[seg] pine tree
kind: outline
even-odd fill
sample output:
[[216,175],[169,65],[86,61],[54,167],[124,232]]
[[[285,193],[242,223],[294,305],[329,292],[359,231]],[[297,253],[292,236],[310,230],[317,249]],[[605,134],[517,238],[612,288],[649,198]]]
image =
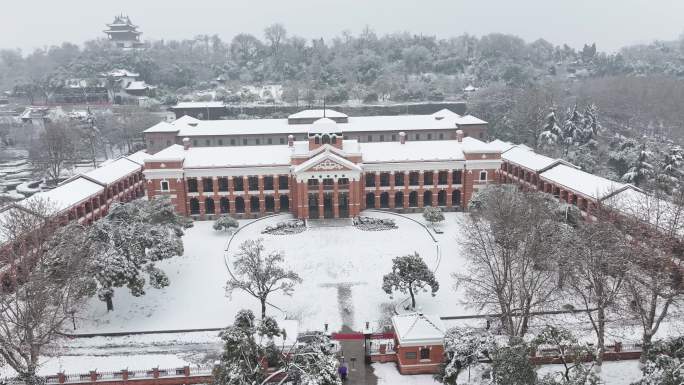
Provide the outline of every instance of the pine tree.
[[547,116],[546,116],[545,120],[545,124],[542,131],[540,135],[540,143],[548,145],[554,145],[562,141],[562,130],[558,125],[555,110],[553,107]]
[[154,199],[149,201],[139,200],[127,203],[114,203],[106,217],[94,223],[88,230],[89,238],[93,243],[92,274],[98,286],[98,297],[107,304],[108,311],[113,310],[114,288],[126,286],[133,296],[144,296],[146,282],[154,288],[162,288],[169,285],[169,280],[165,273],[155,266],[156,262],[183,254],[184,250],[182,239],[184,229],[192,226],[191,222],[175,213],[174,208],[169,199]]
[[625,182],[632,183],[636,186],[639,186],[653,178],[654,174],[654,168],[650,161],[652,157],[652,153],[646,149],[645,144],[642,144],[639,148],[637,157],[627,172],[620,178]]
[[387,294],[391,295],[393,291],[397,291],[410,294],[411,302],[411,308],[414,309],[416,304],[415,297],[416,292],[421,291],[427,291],[426,287],[430,287],[431,294],[434,296],[439,289],[439,285],[434,274],[428,267],[417,252],[411,255],[397,257],[393,259],[393,263],[392,272],[384,276],[382,288]]
[[213,225],[213,229],[217,231],[231,231],[231,229],[236,229],[240,226],[237,220],[229,216],[221,216],[215,220]]

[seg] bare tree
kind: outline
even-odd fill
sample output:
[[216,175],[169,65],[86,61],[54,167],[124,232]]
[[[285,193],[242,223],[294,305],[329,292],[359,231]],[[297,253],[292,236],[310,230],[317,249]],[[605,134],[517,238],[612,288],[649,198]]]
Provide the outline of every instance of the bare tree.
[[243,290],[260,301],[262,319],[266,317],[267,298],[269,294],[280,291],[287,295],[291,295],[294,289],[294,285],[303,281],[298,274],[284,267],[284,253],[273,251],[266,254],[262,239],[256,240],[247,240],[241,244],[238,253],[234,256],[233,269],[229,271],[231,277],[227,283],[226,289],[229,296],[236,289]]
[[647,357],[653,338],[668,315],[672,307],[682,303],[684,299],[684,247],[680,238],[684,222],[684,192],[680,192],[671,202],[659,196],[646,196],[622,202],[621,210],[629,215],[619,217],[618,222],[631,237],[629,256],[622,299],[624,308],[634,315],[642,326],[642,343],[643,349],[642,360]]
[[29,157],[32,164],[39,169],[43,170],[51,183],[55,185],[58,184],[60,176],[65,167],[76,158],[77,151],[76,144],[78,141],[76,132],[64,122],[55,122],[46,124],[44,131],[40,135],[37,141],[35,141],[29,152]]
[[571,244],[566,251],[568,260],[573,261],[568,266],[569,279],[566,291],[570,294],[571,298],[579,299],[591,323],[597,338],[597,355],[596,364],[601,367],[605,350],[605,329],[608,309],[615,305],[623,283],[626,271],[627,240],[621,230],[606,221],[602,221],[584,223],[579,227]]
[[18,207],[11,209],[11,215],[2,215],[0,230],[7,246],[3,248],[4,266],[3,286],[0,292],[0,356],[17,374],[20,380],[29,385],[41,383],[37,375],[41,353],[58,339],[59,335],[72,321],[88,297],[95,293],[84,271],[89,248],[84,229],[76,222],[63,227],[58,226],[51,217],[48,205],[34,200],[30,210]]
[[544,309],[554,300],[557,293],[557,259],[567,240],[568,227],[558,220],[557,203],[542,193],[524,193],[505,187],[493,186],[480,192],[471,202],[471,212],[464,225],[464,249],[468,264],[467,272],[454,274],[457,288],[465,288],[465,294],[474,306],[497,313],[504,329],[510,336],[524,336],[527,332],[532,311]]

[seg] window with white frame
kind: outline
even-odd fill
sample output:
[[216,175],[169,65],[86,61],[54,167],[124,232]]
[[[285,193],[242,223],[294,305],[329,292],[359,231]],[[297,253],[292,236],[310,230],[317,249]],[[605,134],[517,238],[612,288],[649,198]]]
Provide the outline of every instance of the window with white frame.
[[487,181],[487,171],[481,171],[480,174],[480,181]]
[[169,182],[165,180],[162,180],[160,184],[160,187],[161,191],[169,191]]

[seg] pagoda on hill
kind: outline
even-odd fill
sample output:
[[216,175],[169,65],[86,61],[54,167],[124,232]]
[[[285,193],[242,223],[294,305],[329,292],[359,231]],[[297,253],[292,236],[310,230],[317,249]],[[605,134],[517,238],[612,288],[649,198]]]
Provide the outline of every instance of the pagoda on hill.
[[135,49],[144,48],[144,44],[140,40],[141,32],[137,30],[138,26],[134,25],[128,16],[122,14],[115,17],[113,22],[107,25],[108,29],[104,31],[108,36],[109,39],[116,47],[126,49]]

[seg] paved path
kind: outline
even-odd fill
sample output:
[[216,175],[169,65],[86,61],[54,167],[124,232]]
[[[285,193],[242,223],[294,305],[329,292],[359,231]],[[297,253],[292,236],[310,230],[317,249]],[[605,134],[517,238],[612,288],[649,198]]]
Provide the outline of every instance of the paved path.
[[[377,378],[374,374],[371,366],[365,364],[365,356],[364,343],[363,339],[358,339],[356,340],[344,340],[340,341],[342,351],[341,364],[347,365],[348,371],[348,377],[345,384],[350,385],[377,385]],[[342,328],[342,333],[349,333],[353,331],[346,326]]]

